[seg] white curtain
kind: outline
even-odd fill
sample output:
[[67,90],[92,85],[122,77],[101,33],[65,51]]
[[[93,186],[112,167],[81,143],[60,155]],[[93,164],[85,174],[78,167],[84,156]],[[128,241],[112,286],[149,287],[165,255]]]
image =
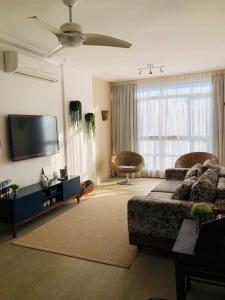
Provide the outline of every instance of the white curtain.
[[115,154],[125,150],[130,151],[135,151],[137,147],[137,87],[136,83],[132,83],[128,84],[116,84],[112,85],[112,138],[112,153]]
[[212,81],[210,73],[202,74],[191,75],[164,77],[140,81],[138,81],[137,90],[137,100],[138,143],[138,152],[144,157],[145,165],[142,176],[151,177],[159,177],[163,176],[163,171],[169,167],[173,167],[177,158],[183,154],[195,151],[201,151],[212,152]]
[[213,75],[212,81],[213,89],[213,106],[214,134],[214,152],[218,158],[222,166],[225,166],[225,135],[224,137],[225,131],[225,75],[223,74],[216,74],[218,75]]

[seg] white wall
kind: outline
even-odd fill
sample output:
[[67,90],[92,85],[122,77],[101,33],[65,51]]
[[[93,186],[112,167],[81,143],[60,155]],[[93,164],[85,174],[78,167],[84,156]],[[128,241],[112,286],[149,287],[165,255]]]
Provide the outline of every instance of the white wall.
[[[94,107],[96,115],[96,140],[95,138],[96,146],[96,170],[97,182],[99,183],[110,177],[111,173],[111,98],[110,83],[98,78],[93,77],[93,99]],[[103,122],[101,112],[103,110],[109,110],[109,116],[108,120],[104,121]]]
[[[110,143],[111,139],[110,124],[110,120],[104,123],[101,119],[101,109],[110,109],[109,88],[109,84],[103,80],[99,80],[95,78],[90,74],[71,66],[67,63],[64,64],[62,81],[55,83],[51,83],[14,74],[10,74],[3,72],[3,55],[0,51],[0,139],[1,143],[0,150],[0,181],[9,178],[21,186],[25,186],[39,181],[42,167],[50,165],[52,169],[57,171],[67,163],[70,175],[80,175],[82,180],[90,179],[96,182],[96,169],[97,167],[98,178],[102,179],[108,176],[110,172],[110,166],[109,164],[111,148]],[[7,114],[24,114],[53,115],[57,116],[58,124],[60,147],[60,153],[49,157],[36,158],[17,162],[12,162],[9,156],[9,152],[7,130]],[[82,103],[83,114],[90,112],[96,112],[96,137],[93,139],[88,137],[85,130],[85,123],[83,119],[83,130],[75,130],[70,126],[69,111],[69,100],[80,100]],[[97,163],[96,160],[96,146],[97,148]],[[65,141],[67,146],[64,149]]]
[[[66,62],[63,69],[64,71],[64,96],[66,117],[67,137],[66,135],[67,143],[68,168],[70,174],[79,175],[81,176],[81,180],[90,179],[96,182],[96,164],[95,143],[95,139],[88,138],[85,129],[77,130],[73,128],[70,124],[69,113],[69,102],[72,100],[77,100],[81,101],[82,105],[82,110],[83,114],[90,112],[94,112],[93,107],[93,101],[92,78],[91,74],[82,71],[70,66]],[[85,128],[85,123],[83,119],[83,128]]]
[[[58,170],[64,166],[63,124],[63,107],[61,86],[61,82],[55,83],[49,83],[41,80],[29,78],[14,74],[9,74],[2,71],[3,63],[3,56],[1,51],[0,56],[0,114],[0,139],[1,143],[0,150],[0,181],[8,178],[22,186],[28,185],[39,181],[42,167],[50,164],[54,170]],[[58,124],[60,148],[60,153],[52,156],[32,159],[18,162],[12,162],[9,157],[8,139],[7,132],[7,114],[26,114],[49,115],[53,115],[57,116]]]

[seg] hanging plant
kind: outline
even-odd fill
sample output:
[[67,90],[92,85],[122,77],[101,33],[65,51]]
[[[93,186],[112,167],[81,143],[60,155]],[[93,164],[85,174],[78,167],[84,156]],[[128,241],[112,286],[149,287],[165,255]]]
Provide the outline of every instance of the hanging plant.
[[80,101],[70,101],[69,107],[69,111],[71,123],[73,127],[77,127],[81,124],[82,118],[82,105]]
[[86,115],[85,113],[85,118],[87,130],[87,132],[89,136],[91,135],[95,136],[95,127],[96,129],[95,120],[95,114],[93,113],[87,113]]

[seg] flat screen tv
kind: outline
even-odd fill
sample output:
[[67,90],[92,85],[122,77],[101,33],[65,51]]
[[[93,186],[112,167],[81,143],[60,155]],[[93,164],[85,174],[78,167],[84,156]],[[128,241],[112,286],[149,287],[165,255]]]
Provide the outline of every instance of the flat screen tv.
[[54,116],[25,115],[24,115],[8,115],[9,127],[9,132],[11,151],[11,157],[13,161],[18,161],[38,157],[51,155],[57,153],[59,150],[59,146],[57,124],[57,118]]

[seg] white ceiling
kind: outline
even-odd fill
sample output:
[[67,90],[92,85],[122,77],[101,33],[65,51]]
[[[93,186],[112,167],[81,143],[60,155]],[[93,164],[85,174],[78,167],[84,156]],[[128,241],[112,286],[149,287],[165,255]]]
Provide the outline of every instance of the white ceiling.
[[[66,59],[72,64],[107,80],[119,80],[140,78],[137,74],[137,68],[149,64],[149,63],[167,65],[165,75],[180,73],[184,73],[225,68],[225,0],[219,0],[102,0],[80,0],[77,7],[73,11],[74,22],[81,24],[85,33],[96,33],[115,36],[133,43],[133,47],[129,49],[83,46],[79,48],[63,50],[58,56]],[[36,15],[57,28],[68,19],[68,11],[61,0],[0,0],[0,32],[13,37],[42,49],[49,50],[57,46],[57,40],[52,34],[29,21],[25,19],[30,16]]]

